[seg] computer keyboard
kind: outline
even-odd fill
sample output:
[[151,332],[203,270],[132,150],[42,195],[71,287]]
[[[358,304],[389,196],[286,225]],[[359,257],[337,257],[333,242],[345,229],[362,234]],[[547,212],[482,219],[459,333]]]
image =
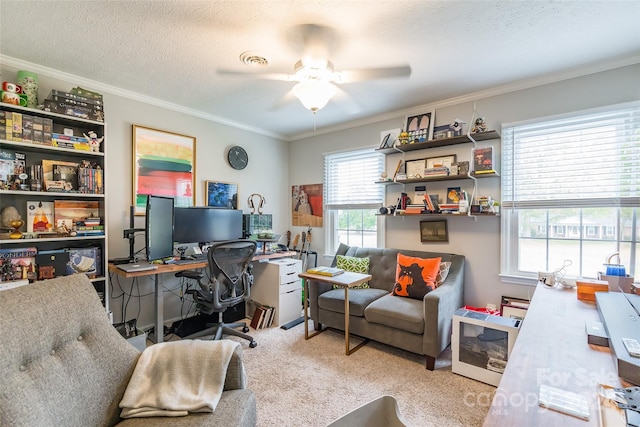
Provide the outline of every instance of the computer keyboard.
[[181,260],[177,260],[172,264],[181,265],[186,265],[190,264],[201,263],[202,261],[203,260],[191,259],[179,259]]

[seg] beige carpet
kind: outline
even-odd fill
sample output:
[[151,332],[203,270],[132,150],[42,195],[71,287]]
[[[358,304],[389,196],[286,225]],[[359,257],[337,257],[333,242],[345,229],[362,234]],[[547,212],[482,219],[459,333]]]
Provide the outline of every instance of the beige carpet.
[[[258,427],[324,426],[357,407],[383,395],[391,395],[397,399],[400,412],[407,425],[414,427],[445,426],[481,426],[496,388],[451,372],[451,354],[448,348],[437,363],[435,371],[426,371],[423,357],[375,342],[370,342],[350,356],[345,356],[344,335],[331,329],[305,342],[303,324],[288,330],[273,328],[250,332],[259,344],[256,348],[249,348],[248,343],[242,340],[249,388],[257,394]],[[351,339],[352,346],[359,341]]]

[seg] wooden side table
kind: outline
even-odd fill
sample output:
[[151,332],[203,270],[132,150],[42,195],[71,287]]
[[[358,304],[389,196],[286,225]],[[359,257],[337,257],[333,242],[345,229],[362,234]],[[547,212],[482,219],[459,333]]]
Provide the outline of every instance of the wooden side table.
[[326,330],[326,328],[309,335],[308,320],[308,286],[309,281],[315,282],[328,283],[333,285],[337,285],[344,288],[345,298],[345,307],[344,311],[345,315],[345,354],[348,356],[367,343],[369,340],[365,340],[350,350],[349,319],[349,289],[373,279],[371,275],[351,272],[345,272],[334,276],[328,276],[306,273],[302,273],[298,275],[303,281],[304,293],[305,297],[303,298],[304,314],[305,340],[307,340]]

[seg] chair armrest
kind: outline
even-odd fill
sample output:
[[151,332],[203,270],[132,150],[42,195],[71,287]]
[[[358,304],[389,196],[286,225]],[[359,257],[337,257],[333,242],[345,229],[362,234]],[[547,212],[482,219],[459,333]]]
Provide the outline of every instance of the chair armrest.
[[464,265],[460,265],[456,271],[451,272],[443,284],[433,291],[424,296],[424,314],[425,328],[423,346],[426,355],[436,357],[449,345],[452,331],[452,320],[454,312],[463,305]]
[[238,346],[234,351],[228,366],[224,386],[224,390],[246,389],[246,375],[243,362],[243,356],[242,347]]

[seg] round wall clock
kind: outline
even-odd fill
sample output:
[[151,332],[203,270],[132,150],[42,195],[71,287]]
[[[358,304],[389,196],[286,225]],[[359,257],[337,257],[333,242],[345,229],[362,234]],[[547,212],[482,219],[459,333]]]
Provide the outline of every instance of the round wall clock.
[[232,146],[228,152],[227,158],[229,163],[231,167],[238,170],[242,170],[247,166],[248,162],[248,155],[246,151],[242,147],[238,146]]

